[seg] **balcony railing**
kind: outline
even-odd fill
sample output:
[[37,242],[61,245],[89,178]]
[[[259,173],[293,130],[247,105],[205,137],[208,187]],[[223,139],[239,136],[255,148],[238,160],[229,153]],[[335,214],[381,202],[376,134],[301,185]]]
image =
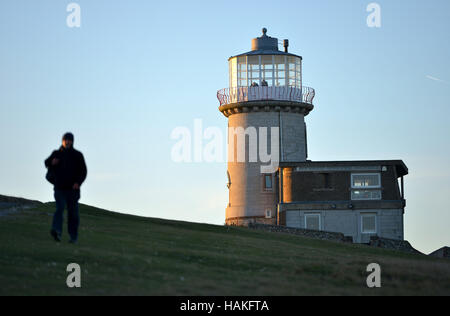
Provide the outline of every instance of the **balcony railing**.
[[220,103],[220,106],[241,102],[254,101],[264,101],[268,100],[281,101],[288,101],[312,104],[315,96],[315,90],[312,88],[303,86],[302,88],[290,87],[260,86],[258,87],[240,87],[220,89],[217,93],[217,97]]

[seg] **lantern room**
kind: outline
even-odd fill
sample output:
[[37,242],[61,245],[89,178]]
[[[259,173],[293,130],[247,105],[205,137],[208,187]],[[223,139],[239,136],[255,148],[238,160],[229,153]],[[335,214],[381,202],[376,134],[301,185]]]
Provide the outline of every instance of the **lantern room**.
[[278,39],[266,35],[267,29],[264,28],[262,36],[252,40],[252,51],[229,58],[229,88],[252,87],[262,86],[277,87],[293,87],[301,89],[302,85],[302,57],[287,52],[288,48],[288,41],[284,39],[284,45],[285,51],[279,51],[278,46]]
[[263,28],[261,37],[254,38],[252,41],[252,50],[246,53],[234,56],[229,58],[229,87],[222,89],[217,92],[217,96],[221,107],[244,102],[265,101],[286,101],[293,102],[305,105],[311,105],[315,95],[314,89],[304,86],[302,80],[302,57],[288,52],[289,40],[283,40],[284,52],[278,49],[279,44],[278,39],[267,35],[267,29]]

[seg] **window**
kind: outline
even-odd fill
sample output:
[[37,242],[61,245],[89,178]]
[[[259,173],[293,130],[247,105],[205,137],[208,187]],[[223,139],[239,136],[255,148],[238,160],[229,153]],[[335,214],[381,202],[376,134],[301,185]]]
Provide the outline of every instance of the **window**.
[[380,175],[379,173],[373,174],[352,174],[352,188],[380,188],[381,186]]
[[292,56],[288,56],[288,67],[289,73],[288,71],[289,79],[289,86],[299,88],[301,87],[301,62],[300,58]]
[[272,175],[264,175],[264,190],[268,191],[272,191],[273,187]]
[[379,173],[371,173],[367,174],[351,174],[351,200],[381,200],[382,196],[381,191],[381,177]]
[[354,200],[380,200],[381,198],[381,191],[379,190],[352,190],[352,194],[351,199]]
[[285,79],[286,75],[285,74],[286,56],[282,56],[276,55],[274,57],[274,67],[275,81],[274,85],[277,86],[285,86]]
[[237,58],[234,58],[229,61],[230,69],[230,88],[238,87],[237,86],[238,81],[237,74]]
[[279,55],[250,55],[248,56],[242,56],[234,57],[229,60],[229,80],[230,88],[245,87],[249,87],[254,83],[260,86],[263,84],[263,80],[270,86],[284,87],[282,86],[301,88],[302,86],[302,79],[301,75],[302,67],[300,57]]
[[305,217],[305,229],[312,230],[320,231],[320,214],[306,214]]
[[268,219],[272,218],[272,210],[270,209],[266,209],[266,211],[265,215],[266,219]]
[[248,56],[247,62],[248,70],[248,83],[249,87],[252,83],[257,83],[259,86],[260,82],[260,67],[259,56]]
[[263,80],[265,80],[268,86],[273,86],[273,79],[272,81],[274,71],[273,62],[273,55],[262,55],[261,58],[261,75]]
[[377,229],[376,228],[376,214],[362,214],[361,217],[361,232],[364,233],[368,234],[372,234],[376,233]]
[[246,56],[242,56],[244,57],[239,57],[237,58],[238,62],[237,66],[238,68],[238,86],[241,87],[246,87],[247,85],[247,60]]

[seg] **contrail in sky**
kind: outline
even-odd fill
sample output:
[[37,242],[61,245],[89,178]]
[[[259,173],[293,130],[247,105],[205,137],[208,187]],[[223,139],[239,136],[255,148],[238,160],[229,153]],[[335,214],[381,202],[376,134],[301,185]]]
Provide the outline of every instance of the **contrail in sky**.
[[431,80],[440,82],[448,84],[450,84],[450,82],[444,80],[428,75],[426,75],[426,79],[427,78]]

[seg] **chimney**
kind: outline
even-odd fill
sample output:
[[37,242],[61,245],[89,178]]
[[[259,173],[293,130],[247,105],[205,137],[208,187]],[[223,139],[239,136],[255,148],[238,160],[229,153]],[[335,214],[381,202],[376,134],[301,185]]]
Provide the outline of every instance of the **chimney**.
[[283,40],[283,44],[285,51],[285,53],[288,53],[289,40],[288,39],[284,39],[286,40]]

